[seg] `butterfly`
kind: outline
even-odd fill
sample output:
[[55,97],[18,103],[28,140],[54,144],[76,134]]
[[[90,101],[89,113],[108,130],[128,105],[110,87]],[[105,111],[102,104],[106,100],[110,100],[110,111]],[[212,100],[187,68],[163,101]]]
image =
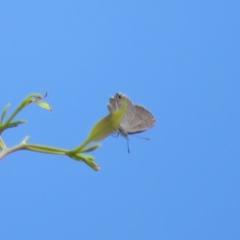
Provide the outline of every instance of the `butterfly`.
[[128,140],[128,135],[130,134],[134,134],[142,132],[147,130],[155,125],[156,121],[152,113],[144,107],[142,105],[134,104],[132,102],[127,96],[121,93],[116,93],[115,95],[109,98],[109,102],[107,106],[110,113],[111,112],[115,111],[120,108],[122,104],[124,99],[126,99],[126,111],[116,131],[117,134],[120,135]]

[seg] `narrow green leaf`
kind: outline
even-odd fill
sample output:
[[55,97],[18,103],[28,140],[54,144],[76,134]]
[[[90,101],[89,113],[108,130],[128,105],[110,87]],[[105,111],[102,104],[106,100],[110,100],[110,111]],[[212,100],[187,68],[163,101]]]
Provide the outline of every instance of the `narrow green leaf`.
[[26,123],[28,121],[23,120],[19,120],[17,121],[9,123],[11,124],[6,125],[6,128],[10,128],[18,126],[20,124]]
[[121,107],[121,108],[113,112],[112,112],[102,119],[95,124],[91,130],[88,138],[89,142],[94,141],[98,141],[106,137],[116,130],[118,127],[126,111],[126,98]]
[[88,155],[78,154],[73,154],[75,155],[70,155],[68,156],[74,160],[78,161],[82,161],[92,168],[92,169],[96,170],[96,171],[100,169],[100,167],[94,162],[94,158],[92,156]]
[[92,145],[84,148],[84,149],[81,150],[81,152],[90,152],[96,149],[102,145],[99,143],[96,144]]
[[46,109],[52,111],[52,109],[50,105],[46,102],[44,102],[40,101],[42,102],[39,101],[34,102],[41,107]]
[[7,112],[10,106],[10,104],[7,104],[4,108],[2,112],[0,122],[2,123]]

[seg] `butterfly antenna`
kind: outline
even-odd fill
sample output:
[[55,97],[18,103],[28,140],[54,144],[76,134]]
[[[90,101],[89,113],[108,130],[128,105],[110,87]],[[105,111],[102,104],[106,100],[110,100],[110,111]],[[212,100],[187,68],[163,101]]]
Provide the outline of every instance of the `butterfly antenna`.
[[145,140],[149,141],[150,139],[151,138],[141,136],[133,135],[133,137],[140,138],[144,140]]

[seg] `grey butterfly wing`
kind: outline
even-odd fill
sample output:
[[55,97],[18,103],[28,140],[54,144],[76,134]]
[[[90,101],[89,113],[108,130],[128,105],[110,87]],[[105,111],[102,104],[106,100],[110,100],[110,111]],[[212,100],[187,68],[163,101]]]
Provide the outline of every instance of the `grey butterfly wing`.
[[131,121],[128,127],[124,129],[128,134],[133,134],[142,132],[147,130],[155,125],[156,121],[152,113],[144,107],[136,104],[135,106],[134,104],[135,110],[134,118]]
[[[135,109],[133,104],[131,100],[125,96],[126,101],[127,105],[126,107],[126,111],[120,123],[121,128],[123,129],[127,128],[129,124],[132,120],[134,117],[135,113]],[[116,94],[117,101],[119,105],[119,107],[122,105],[123,101],[124,98],[119,94]],[[118,98],[121,97],[120,99]]]
[[117,102],[115,98],[114,97],[110,97],[109,100],[109,104],[108,102],[107,107],[110,113],[117,110],[118,108]]

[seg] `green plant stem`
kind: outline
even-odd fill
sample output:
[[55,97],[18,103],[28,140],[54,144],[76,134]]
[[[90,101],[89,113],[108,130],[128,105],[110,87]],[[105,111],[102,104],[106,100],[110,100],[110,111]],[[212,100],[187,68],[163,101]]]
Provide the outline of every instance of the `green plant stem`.
[[10,153],[20,150],[27,150],[37,152],[50,154],[65,155],[70,151],[65,149],[54,147],[49,146],[34,144],[30,144],[23,142],[20,143],[12,147],[8,148],[4,148],[0,153],[0,159],[1,159]]

